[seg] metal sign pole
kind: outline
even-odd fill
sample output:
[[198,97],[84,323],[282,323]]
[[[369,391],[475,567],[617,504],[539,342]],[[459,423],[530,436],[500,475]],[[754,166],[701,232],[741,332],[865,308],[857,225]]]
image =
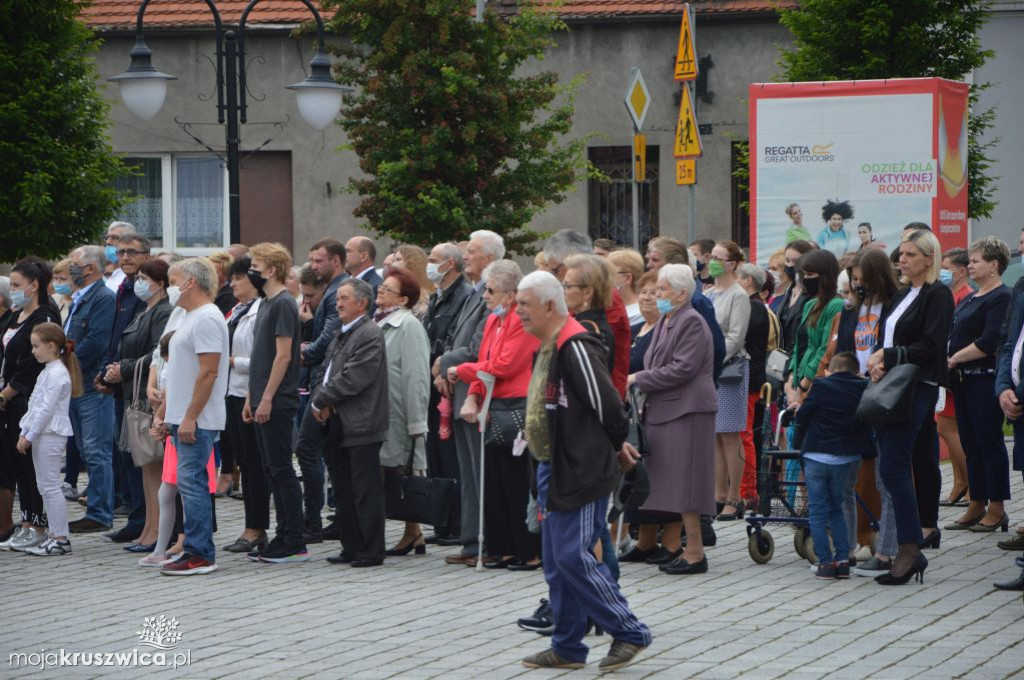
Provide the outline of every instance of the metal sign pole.
[[[688,187],[688,244],[692,244],[696,239],[696,207],[695,203],[696,199],[695,184],[691,183]],[[690,99],[694,114],[696,117],[696,100],[694,96],[695,92],[692,88],[692,81],[685,85],[688,89],[690,93]]]
[[[632,246],[640,252],[639,204],[639,188],[638,179],[636,173],[637,164],[632,157],[636,152],[631,141],[631,181],[630,186],[631,190],[632,234]],[[640,132],[634,126],[633,131],[634,136]]]

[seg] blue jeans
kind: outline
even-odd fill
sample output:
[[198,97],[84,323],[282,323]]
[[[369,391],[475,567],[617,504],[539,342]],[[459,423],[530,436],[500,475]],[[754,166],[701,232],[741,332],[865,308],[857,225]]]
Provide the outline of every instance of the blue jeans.
[[[844,508],[850,490],[849,480],[857,466],[858,462],[835,465],[825,464],[804,457],[803,462],[808,498],[808,515],[815,553],[820,565],[849,559],[850,547],[848,530]],[[830,527],[835,554],[831,551],[828,532]]]
[[210,458],[215,438],[219,432],[197,428],[195,432],[195,442],[190,444],[184,443],[178,438],[178,425],[171,425],[171,431],[178,458],[177,469],[177,481],[178,491],[182,499],[184,518],[183,528],[185,536],[184,551],[200,557],[211,563],[215,563],[215,549],[212,537],[212,507],[209,489],[209,477],[207,473],[207,464]]
[[86,464],[89,480],[85,494],[88,498],[88,505],[85,517],[107,526],[113,526],[114,477],[112,456],[115,421],[112,395],[90,392],[71,400],[70,413],[78,450]]

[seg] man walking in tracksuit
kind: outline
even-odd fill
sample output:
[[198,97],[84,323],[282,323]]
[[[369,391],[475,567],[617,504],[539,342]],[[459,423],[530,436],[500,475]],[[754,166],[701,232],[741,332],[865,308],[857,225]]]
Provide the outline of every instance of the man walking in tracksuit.
[[598,561],[593,552],[606,517],[609,494],[617,487],[620,466],[630,468],[640,456],[625,440],[629,425],[619,394],[611,382],[601,346],[578,322],[568,316],[562,285],[548,272],[533,272],[522,279],[517,292],[518,313],[526,330],[541,340],[528,392],[525,433],[531,453],[537,461],[538,504],[544,511],[542,526],[544,570],[555,621],[551,648],[522,660],[527,668],[582,668],[589,649],[583,642],[589,618],[614,638],[608,654],[598,665],[601,672],[614,671],[631,663],[652,641],[650,630],[636,618],[606,566]]

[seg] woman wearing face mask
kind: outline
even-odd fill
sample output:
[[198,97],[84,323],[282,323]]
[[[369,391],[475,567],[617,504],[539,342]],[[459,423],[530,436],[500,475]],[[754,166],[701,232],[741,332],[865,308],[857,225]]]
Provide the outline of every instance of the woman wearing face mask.
[[[29,398],[43,366],[33,357],[30,338],[33,329],[40,324],[48,322],[60,323],[57,311],[49,302],[47,293],[51,275],[48,265],[41,261],[23,260],[15,264],[10,274],[10,306],[14,309],[0,329],[0,444],[0,539],[0,549],[21,551],[41,544],[46,536],[46,523],[43,501],[36,484],[32,456],[19,453],[16,448],[21,432],[19,423],[27,411]],[[21,511],[21,526],[12,532],[13,527],[5,526],[13,514],[13,490],[17,488]]]
[[791,355],[799,330],[802,313],[804,306],[809,299],[802,286],[797,284],[796,263],[801,256],[816,249],[815,245],[808,241],[795,241],[788,244],[784,252],[784,275],[791,283],[787,293],[775,310],[779,318],[782,331],[782,341],[779,348]]
[[780,309],[784,304],[793,285],[793,281],[791,280],[786,272],[785,249],[783,248],[775,252],[770,255],[768,269],[774,279],[775,286],[772,292],[772,296],[767,304],[770,310],[778,316]]
[[797,264],[801,284],[808,298],[801,315],[801,320],[791,357],[790,368],[790,378],[786,383],[786,396],[789,404],[800,404],[817,373],[821,359],[827,347],[834,317],[843,309],[844,301],[836,295],[839,270],[837,258],[829,251],[819,250],[802,255]]
[[[539,340],[524,330],[516,310],[515,293],[522,276],[519,266],[512,260],[498,260],[487,266],[481,276],[485,283],[484,300],[491,313],[486,322],[478,361],[464,363],[449,370],[449,377],[470,384],[469,393],[460,416],[468,422],[475,423],[485,394],[484,384],[476,377],[479,370],[495,376],[489,428],[493,428],[495,421],[493,414],[499,405],[510,407],[522,402],[521,422],[525,424],[525,399],[531,378],[533,357],[539,348]],[[512,438],[498,440],[488,431],[484,454],[484,504],[485,568],[518,571],[536,570],[541,566],[539,536],[529,532],[524,521],[530,493],[531,457],[527,452],[514,450]],[[572,257],[564,263],[569,267]]]
[[715,493],[721,521],[742,519],[744,512],[740,491],[745,461],[740,434],[746,429],[749,373],[749,356],[744,348],[750,320],[751,306],[749,297],[736,280],[736,270],[745,259],[742,249],[733,241],[724,241],[717,244],[712,250],[707,269],[714,282],[714,286],[703,293],[714,305],[716,319],[725,337],[726,349],[725,366],[738,370],[723,369],[717,390],[717,404],[715,454]]
[[[140,265],[134,284],[134,293],[147,307],[126,327],[120,339],[119,349],[114,362],[108,365],[104,377],[105,382],[111,384],[122,383],[124,406],[129,408],[136,398],[134,393],[135,375],[148,376],[152,353],[157,347],[172,309],[166,295],[168,265],[161,260],[147,260]],[[134,553],[148,553],[154,550],[158,532],[159,506],[158,496],[163,464],[162,460],[142,466],[143,493],[145,500],[145,525],[137,541],[124,547],[126,551]],[[138,398],[147,403],[146,394],[139,394]],[[129,450],[126,441],[122,443],[122,450]]]
[[1003,503],[1010,497],[1008,457],[1002,432],[1004,418],[995,390],[995,356],[1011,296],[1009,288],[1002,283],[1001,276],[1009,265],[1010,252],[1006,243],[990,235],[972,244],[969,253],[969,273],[979,290],[968,296],[955,308],[948,346],[948,366],[960,379],[954,393],[957,420],[968,465],[968,478],[971,498],[969,506],[958,519],[944,528],[957,530],[967,528],[976,532],[1007,531],[1008,519]]
[[[716,403],[713,376],[713,347],[710,330],[700,314],[690,304],[697,285],[689,266],[669,264],[660,269],[657,281],[658,306],[666,310],[656,324],[652,343],[644,358],[644,369],[629,375],[628,383],[637,385],[648,396],[643,416],[644,432],[652,454],[646,461],[651,482],[650,494],[644,504],[643,510],[681,513],[687,536],[686,546],[678,550],[674,560],[659,567],[668,574],[685,575],[707,573],[708,567],[702,540],[701,515],[711,513],[713,506],[712,482],[714,478],[714,440]],[[664,532],[666,541],[673,525],[667,525]],[[678,541],[677,527],[671,540]]]
[[[938,434],[946,443],[953,475],[953,480],[949,497],[939,505],[948,506],[970,502],[967,463],[957,423],[955,400],[951,391],[945,390],[945,406],[936,416]],[[955,306],[959,304],[974,291],[969,284],[968,270],[969,256],[965,248],[955,248],[943,253],[942,266],[939,275],[939,281],[950,288]]]
[[52,283],[51,287],[53,292],[52,298],[58,309],[61,319],[61,323],[65,322],[71,306],[73,289],[71,284],[70,269],[72,263],[70,259],[65,258],[54,265]]
[[609,253],[606,257],[607,261],[615,268],[614,286],[622,298],[631,327],[643,322],[644,318],[640,309],[638,297],[638,282],[644,272],[644,261],[641,254],[633,249],[623,248]]

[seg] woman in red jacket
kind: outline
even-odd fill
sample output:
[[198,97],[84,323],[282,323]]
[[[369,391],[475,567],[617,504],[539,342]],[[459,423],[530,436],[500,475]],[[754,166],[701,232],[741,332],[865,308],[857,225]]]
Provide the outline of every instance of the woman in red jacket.
[[515,309],[515,293],[522,274],[518,265],[510,260],[499,260],[489,265],[483,272],[485,302],[491,313],[486,322],[478,361],[464,363],[450,369],[448,378],[470,383],[469,393],[459,417],[475,423],[485,395],[485,387],[476,374],[482,370],[496,377],[485,441],[484,517],[485,551],[492,558],[483,562],[486,568],[523,571],[539,569],[539,537],[528,532],[525,520],[529,495],[530,465],[524,446],[513,450],[513,444],[525,425],[525,405],[533,358],[539,346],[539,339],[525,332]]

